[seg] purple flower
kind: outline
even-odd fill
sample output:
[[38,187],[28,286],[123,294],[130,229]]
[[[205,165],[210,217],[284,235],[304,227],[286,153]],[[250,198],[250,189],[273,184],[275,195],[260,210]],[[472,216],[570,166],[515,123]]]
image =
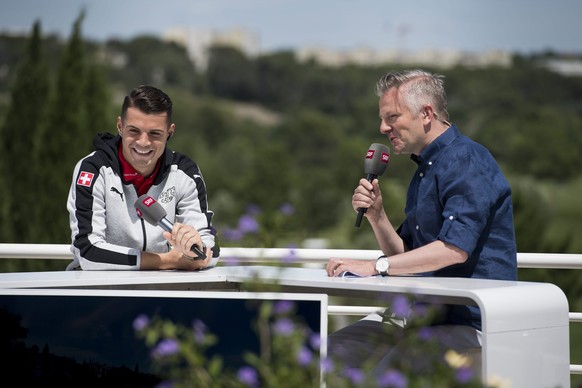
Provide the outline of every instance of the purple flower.
[[252,216],[261,214],[261,208],[257,205],[253,204],[249,204],[246,208],[246,213]]
[[287,300],[281,300],[274,303],[273,310],[274,314],[282,315],[290,313],[293,309],[295,304],[291,301]]
[[334,366],[332,361],[328,358],[326,358],[321,361],[321,366],[322,370],[324,373],[328,373],[332,371]]
[[177,340],[173,339],[164,339],[158,343],[156,347],[152,353],[153,357],[157,358],[161,357],[170,356],[176,354],[179,350],[179,344]]
[[395,370],[389,370],[382,376],[378,380],[378,386],[383,387],[400,388],[404,388],[408,386],[408,382],[405,376],[401,373]]
[[304,347],[302,347],[299,351],[297,356],[298,364],[302,366],[306,366],[310,364],[313,358],[313,354],[312,353],[308,348]]
[[290,203],[286,203],[282,205],[281,206],[279,209],[282,214],[286,216],[290,216],[294,214],[295,212],[295,208]]
[[285,336],[289,335],[293,332],[294,328],[294,324],[290,319],[286,318],[282,318],[278,320],[277,320],[274,325],[274,330],[277,334]]
[[237,229],[224,228],[222,231],[222,234],[225,240],[233,241],[237,241],[242,239],[244,237],[244,233],[241,231]]
[[397,295],[394,299],[392,303],[391,309],[394,314],[398,317],[403,318],[403,317],[407,317],[409,312],[409,302],[407,298],[405,296],[401,295]]
[[232,256],[227,256],[222,259],[222,263],[229,266],[233,266],[238,265],[240,264],[240,260],[238,257]]
[[363,383],[365,377],[363,371],[359,369],[355,368],[350,368],[345,371],[346,375],[351,382],[355,384],[359,384]]
[[469,368],[465,367],[462,367],[456,370],[456,379],[459,383],[464,384],[469,383],[473,378],[473,370]]
[[133,323],[133,327],[135,331],[140,331],[147,327],[149,324],[149,319],[146,315],[142,314],[140,314],[134,319]]
[[282,262],[288,264],[293,263],[297,261],[297,254],[295,250],[296,249],[290,248],[289,253],[288,253],[281,258]]
[[319,349],[321,345],[321,337],[320,333],[313,333],[309,338],[309,342],[312,348],[315,349]]
[[207,326],[204,323],[204,322],[198,319],[194,319],[192,327],[193,327],[193,332],[195,341],[199,344],[203,343],[204,341],[207,330]]
[[247,385],[248,386],[256,386],[258,383],[258,376],[257,371],[253,368],[249,366],[245,366],[240,368],[237,373],[237,377],[240,382]]
[[413,306],[413,310],[415,315],[420,318],[423,318],[427,316],[429,312],[429,310],[426,304],[424,303],[415,303]]
[[418,334],[419,338],[426,341],[430,340],[434,337],[433,333],[433,329],[430,327],[421,327],[418,332]]
[[238,229],[243,233],[254,233],[258,232],[259,228],[259,224],[253,216],[246,214],[242,216],[241,216],[238,223]]

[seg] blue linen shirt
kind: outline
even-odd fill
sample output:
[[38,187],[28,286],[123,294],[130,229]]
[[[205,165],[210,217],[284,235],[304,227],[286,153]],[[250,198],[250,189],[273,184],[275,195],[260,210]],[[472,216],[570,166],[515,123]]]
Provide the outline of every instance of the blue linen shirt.
[[[427,276],[517,280],[517,258],[510,186],[490,152],[483,146],[460,134],[457,126],[453,125],[424,149],[420,154],[410,156],[419,165],[409,185],[405,210],[406,219],[397,232],[411,250],[438,240],[454,245],[469,254],[467,260],[463,263],[453,265],[422,275]],[[478,308],[474,306],[449,306],[445,323],[469,325],[481,330],[481,316]]]

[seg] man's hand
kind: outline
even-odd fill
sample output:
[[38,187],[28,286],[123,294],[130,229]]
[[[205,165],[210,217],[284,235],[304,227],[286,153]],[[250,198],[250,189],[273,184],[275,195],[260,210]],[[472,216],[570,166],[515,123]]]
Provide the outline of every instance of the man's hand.
[[171,252],[174,251],[179,254],[175,262],[175,268],[181,270],[198,270],[202,269],[207,268],[212,259],[212,253],[208,254],[208,249],[206,252],[206,258],[202,259],[192,259],[190,255],[195,255],[193,252],[189,255],[185,255],[178,251],[174,249],[167,254],[173,253]]
[[326,272],[328,276],[333,277],[338,277],[344,272],[348,271],[363,277],[376,275],[377,273],[375,267],[375,260],[344,259],[331,258],[328,262],[326,266]]
[[187,257],[179,249],[171,249],[169,252],[161,253],[141,252],[141,257],[140,270],[198,270],[206,268],[212,260],[211,255],[207,254],[207,258],[200,260],[193,260]]
[[192,226],[180,223],[175,223],[171,232],[163,232],[164,237],[174,249],[189,257],[195,257],[196,255],[191,249],[193,245],[197,245],[200,250],[203,250],[203,244],[200,236],[197,230]]
[[363,208],[367,209],[365,216],[368,217],[378,218],[383,209],[382,197],[377,178],[370,182],[363,178],[359,180],[359,184],[354,191],[352,198],[352,206],[357,213],[359,208]]

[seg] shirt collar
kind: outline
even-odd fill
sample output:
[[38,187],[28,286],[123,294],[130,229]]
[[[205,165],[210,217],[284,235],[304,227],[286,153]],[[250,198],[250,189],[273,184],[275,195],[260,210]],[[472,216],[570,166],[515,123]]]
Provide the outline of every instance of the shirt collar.
[[139,195],[146,193],[152,185],[160,169],[161,162],[161,158],[157,160],[156,166],[153,172],[150,176],[146,177],[143,176],[123,157],[122,146],[120,141],[118,149],[118,157],[120,162],[122,175],[125,182],[133,184],[136,188]]
[[418,155],[412,154],[411,157],[412,160],[419,165],[425,161],[428,160],[434,159],[441,149],[445,148],[453,142],[456,138],[460,136],[460,132],[454,123],[447,130],[440,135],[433,141]]

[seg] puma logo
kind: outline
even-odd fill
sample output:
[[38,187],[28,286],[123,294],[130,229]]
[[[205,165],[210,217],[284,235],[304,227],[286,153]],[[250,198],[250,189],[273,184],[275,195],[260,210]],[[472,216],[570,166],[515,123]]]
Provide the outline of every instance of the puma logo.
[[124,200],[123,199],[123,193],[118,190],[117,188],[113,187],[111,187],[110,190],[112,192],[119,194],[123,203]]

